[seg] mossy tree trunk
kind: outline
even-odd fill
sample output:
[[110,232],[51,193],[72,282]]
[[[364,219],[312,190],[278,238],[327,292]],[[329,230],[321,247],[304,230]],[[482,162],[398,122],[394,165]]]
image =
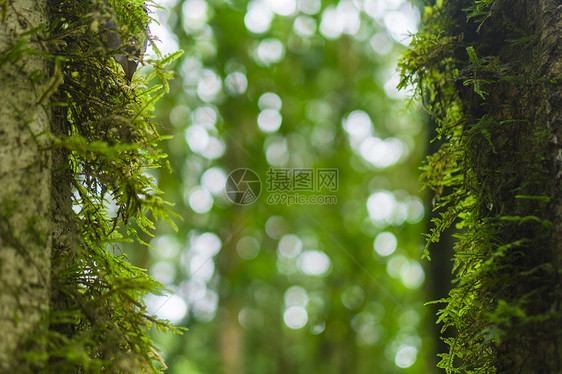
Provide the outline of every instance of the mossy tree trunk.
[[[522,137],[515,142],[505,141],[503,147],[516,146],[519,153],[528,157],[505,160],[506,171],[519,164],[520,185],[513,187],[514,194],[519,195],[518,188],[524,193],[526,185],[534,186],[528,193],[548,197],[551,203],[537,208],[540,204],[535,203],[533,209],[520,207],[514,200],[511,212],[518,214],[527,210],[530,216],[534,212],[553,223],[543,242],[539,230],[530,232],[528,237],[540,239],[532,245],[526,247],[521,263],[514,267],[512,280],[508,286],[500,288],[494,299],[504,298],[521,304],[527,317],[503,339],[498,348],[498,372],[545,373],[562,373],[562,367],[562,286],[560,279],[562,272],[562,89],[562,3],[558,0],[543,0],[504,2],[502,6],[504,17],[511,17],[515,25],[524,30],[529,30],[535,41],[532,48],[523,51],[528,55],[513,67],[524,77],[531,77],[534,81],[519,88],[508,84],[502,85],[490,97],[491,104],[497,107],[494,114],[499,120],[509,121],[515,118],[526,119],[528,131],[538,134],[537,142],[525,141],[526,129],[512,135]],[[523,166],[527,163],[540,163],[542,175],[536,177]],[[515,34],[506,35],[505,39],[518,39]],[[504,109],[508,105],[512,106],[510,110]],[[501,189],[508,193],[507,186]],[[489,189],[495,189],[495,185],[490,185]],[[539,235],[532,236],[538,231]]]
[[[35,37],[21,35],[37,27],[49,23],[45,0],[19,0],[5,3],[0,12],[0,83],[2,98],[0,102],[0,329],[2,337],[0,341],[0,373],[28,373],[39,369],[29,366],[23,355],[31,351],[41,354],[41,339],[35,338],[48,329],[46,314],[49,308],[51,229],[50,197],[51,191],[51,157],[49,148],[50,111],[42,100],[41,86],[49,72],[48,62],[38,54],[45,51]],[[36,53],[19,53],[31,47]],[[26,45],[17,44],[27,39]]]
[[[496,275],[501,282],[490,279],[490,288],[482,294],[482,302],[495,304],[497,317],[504,318],[499,325],[503,332],[498,335],[495,351],[495,368],[498,373],[561,373],[562,346],[559,316],[554,315],[560,312],[560,278],[562,251],[562,193],[561,189],[562,161],[562,93],[559,80],[562,76],[562,5],[559,0],[519,1],[492,1],[489,18],[482,23],[479,31],[475,31],[473,23],[464,21],[465,14],[459,12],[459,24],[464,26],[465,43],[473,44],[483,68],[473,67],[474,78],[480,74],[491,82],[481,88],[488,93],[484,101],[471,84],[458,90],[463,104],[468,127],[481,124],[483,118],[489,118],[490,127],[482,132],[477,141],[467,143],[467,153],[473,163],[475,189],[488,198],[488,214],[491,218],[519,217],[516,224],[499,224],[495,226],[498,243],[524,242],[503,259],[497,261]],[[524,315],[513,311],[502,317],[500,299],[512,308],[520,308]],[[543,223],[525,224],[525,217],[538,217]],[[491,147],[482,146],[488,135]],[[507,75],[520,80],[516,85]],[[550,204],[538,203],[549,200]],[[486,335],[486,326],[481,332]]]
[[[150,20],[144,5],[136,1],[5,0],[0,2],[0,127],[0,373],[157,372],[164,364],[148,337],[148,328],[155,325],[167,331],[177,331],[172,325],[148,315],[142,298],[148,293],[160,293],[162,286],[143,271],[108,250],[123,239],[122,232],[143,242],[129,222],[134,219],[137,228],[147,232],[154,224],[147,216],[162,218],[173,224],[167,202],[162,199],[152,179],[144,175],[145,170],[162,166],[165,155],[157,146],[162,139],[148,117],[148,112],[162,92],[145,90],[137,77],[125,76],[116,61],[122,59],[122,51],[105,46],[100,38],[101,25],[118,25],[113,36],[132,45],[151,38],[146,27]],[[165,88],[171,74],[163,68],[182,52],[149,62]],[[106,210],[111,203],[117,205],[117,214],[111,214]]]
[[424,25],[402,63],[403,84],[409,82],[417,84],[427,107],[437,123],[442,146],[428,161],[424,176],[428,184],[437,191],[441,214],[430,236],[430,243],[438,241],[442,232],[460,219],[462,229],[455,247],[456,284],[440,313],[440,322],[455,329],[456,336],[446,339],[450,352],[443,354],[439,366],[452,373],[562,373],[561,309],[562,233],[562,33],[562,3],[558,0],[435,0],[425,10]]

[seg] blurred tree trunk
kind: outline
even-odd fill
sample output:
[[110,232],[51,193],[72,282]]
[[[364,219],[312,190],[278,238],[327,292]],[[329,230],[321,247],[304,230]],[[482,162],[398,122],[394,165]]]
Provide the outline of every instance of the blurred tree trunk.
[[243,358],[242,339],[242,328],[239,323],[238,318],[238,311],[233,300],[226,299],[228,300],[222,302],[224,317],[221,324],[221,335],[220,339],[223,368],[223,372],[226,374],[242,374],[243,372],[242,362]]
[[244,332],[239,322],[238,318],[240,310],[239,303],[240,288],[247,285],[245,275],[240,274],[241,268],[240,259],[237,254],[236,249],[236,245],[240,238],[240,232],[246,222],[247,218],[246,213],[243,208],[237,207],[233,213],[229,232],[230,238],[225,244],[220,255],[219,269],[224,281],[228,280],[227,286],[221,288],[226,289],[226,294],[220,296],[220,322],[219,333],[220,355],[224,374],[240,374],[244,373],[243,363],[244,359],[244,349],[243,344]]
[[[4,373],[21,373],[38,372],[40,363],[30,364],[21,354],[33,352],[37,355],[29,360],[36,360],[43,350],[41,340],[33,338],[48,328],[46,314],[49,308],[51,229],[50,195],[51,191],[51,157],[49,147],[50,111],[42,97],[42,92],[37,81],[49,76],[49,64],[38,54],[45,51],[42,44],[37,41],[37,32],[26,36],[21,35],[49,22],[46,1],[17,0],[4,3],[0,10],[0,85],[3,97],[0,104],[0,330],[2,334],[0,345],[0,371]],[[31,49],[35,52],[20,54],[20,49]],[[25,39],[30,40],[22,47],[19,43]]]

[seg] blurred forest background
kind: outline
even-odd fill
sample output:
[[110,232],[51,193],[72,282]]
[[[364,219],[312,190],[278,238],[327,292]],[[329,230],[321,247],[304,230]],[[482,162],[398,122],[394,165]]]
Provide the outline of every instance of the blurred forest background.
[[[152,16],[160,22],[151,26],[151,32],[161,38],[160,49],[167,54],[182,48],[186,53],[171,68],[178,73],[171,83],[171,93],[160,101],[155,115],[161,133],[174,136],[164,144],[172,168],[149,171],[179,216],[177,233],[167,223],[157,226],[154,238],[144,237],[155,249],[133,244],[123,246],[132,263],[145,268],[169,289],[168,295],[146,297],[149,311],[189,329],[183,336],[153,333],[172,374],[357,373],[435,373],[435,315],[424,303],[429,301],[427,260],[421,260],[428,210],[418,177],[428,144],[427,120],[416,102],[408,101],[410,93],[395,90],[400,78],[395,66],[420,22],[420,11],[408,0],[229,0],[162,0]],[[337,203],[289,205],[277,200],[276,191],[268,191],[268,170],[327,169],[338,169],[338,191],[284,191],[290,194],[336,196]],[[224,191],[228,173],[239,168],[250,168],[261,178],[261,193],[256,202],[243,206],[232,203]]]

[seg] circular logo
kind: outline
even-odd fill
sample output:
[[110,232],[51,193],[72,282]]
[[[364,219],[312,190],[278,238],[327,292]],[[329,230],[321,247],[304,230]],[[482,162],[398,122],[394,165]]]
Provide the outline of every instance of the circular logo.
[[244,206],[252,203],[257,200],[261,192],[261,181],[258,175],[253,170],[245,168],[240,168],[231,172],[228,176],[225,187],[228,198],[235,204]]

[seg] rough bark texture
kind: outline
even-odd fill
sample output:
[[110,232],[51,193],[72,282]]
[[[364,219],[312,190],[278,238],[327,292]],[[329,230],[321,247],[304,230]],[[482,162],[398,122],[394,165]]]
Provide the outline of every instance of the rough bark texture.
[[[553,262],[557,271],[557,288],[553,291],[557,310],[560,311],[562,303],[562,284],[561,280],[562,264],[562,90],[551,91],[550,100],[544,103],[546,119],[552,131],[552,143],[549,150],[552,162],[550,166],[553,179],[553,188],[551,192],[554,208],[554,231],[551,243],[553,254]],[[541,2],[541,9],[545,18],[539,18],[541,22],[540,28],[541,32],[540,37],[544,52],[548,57],[541,67],[547,77],[551,79],[562,76],[562,4],[555,0]],[[558,332],[554,341],[550,342],[543,342],[542,345],[548,345],[547,349],[550,354],[551,367],[556,368],[560,373],[562,369],[562,333]]]
[[[560,313],[562,304],[562,285],[560,279],[562,272],[562,105],[562,91],[559,86],[547,85],[543,91],[534,92],[534,102],[536,106],[533,113],[538,123],[547,125],[552,134],[548,148],[549,169],[552,179],[551,189],[548,193],[552,200],[554,230],[549,245],[551,251],[548,255],[549,260],[552,264],[556,288],[550,291],[551,309]],[[536,3],[530,1],[530,24],[536,24],[536,32],[539,42],[539,63],[530,65],[529,70],[536,70],[548,80],[562,79],[562,3],[558,0],[541,0]],[[548,368],[554,372],[562,373],[562,333],[558,324],[557,329],[550,339],[541,339],[541,336],[534,336],[530,339],[524,337],[516,337],[517,341],[522,343],[520,348],[510,353],[518,354],[519,364],[530,371],[534,370],[539,365],[532,365],[540,362],[542,354]],[[528,363],[524,361],[527,357],[533,357]],[[525,355],[520,354],[525,351]]]
[[[2,95],[0,103],[0,329],[2,336],[0,343],[0,373],[26,373],[38,370],[21,357],[22,352],[41,351],[40,342],[33,340],[34,334],[44,332],[47,326],[46,313],[49,307],[50,252],[51,243],[50,226],[51,158],[49,148],[49,110],[37,101],[41,94],[40,90],[31,78],[31,74],[40,74],[44,77],[48,75],[48,65],[44,59],[34,54],[25,54],[16,59],[4,59],[0,69],[0,84]],[[47,24],[46,1],[19,0],[6,3],[4,18],[0,20],[0,52],[5,53],[21,39],[21,34],[38,26]],[[30,41],[24,48],[32,47],[36,51],[42,51],[40,43],[34,41],[31,34]]]
[[[499,62],[510,75],[522,77],[524,84],[514,84],[510,81],[500,79],[491,84],[485,102],[470,86],[459,90],[468,121],[474,123],[484,116],[494,119],[496,125],[489,130],[494,148],[493,152],[484,151],[483,143],[474,142],[469,153],[475,165],[476,180],[485,196],[491,196],[491,217],[517,216],[526,217],[534,216],[549,220],[554,224],[548,241],[541,241],[540,227],[505,225],[498,235],[501,243],[512,243],[523,238],[532,244],[520,246],[520,254],[515,254],[498,261],[498,279],[504,279],[484,294],[483,303],[496,303],[502,299],[512,306],[522,306],[526,316],[520,321],[516,318],[504,324],[506,333],[495,349],[497,373],[562,373],[559,315],[561,302],[560,283],[562,244],[562,193],[561,189],[562,163],[562,94],[559,83],[555,83],[562,75],[562,5],[560,0],[518,0],[495,2],[495,15],[483,23],[479,31],[468,23],[464,36],[466,41],[479,47],[478,56],[497,56]],[[535,41],[530,48],[514,48],[510,41],[520,39],[522,34],[531,35]],[[522,200],[516,195],[543,196],[550,198],[550,204],[541,208],[536,200]],[[459,11],[459,23],[467,16]],[[541,132],[552,134],[541,137]],[[516,127],[508,121],[517,121]]]

